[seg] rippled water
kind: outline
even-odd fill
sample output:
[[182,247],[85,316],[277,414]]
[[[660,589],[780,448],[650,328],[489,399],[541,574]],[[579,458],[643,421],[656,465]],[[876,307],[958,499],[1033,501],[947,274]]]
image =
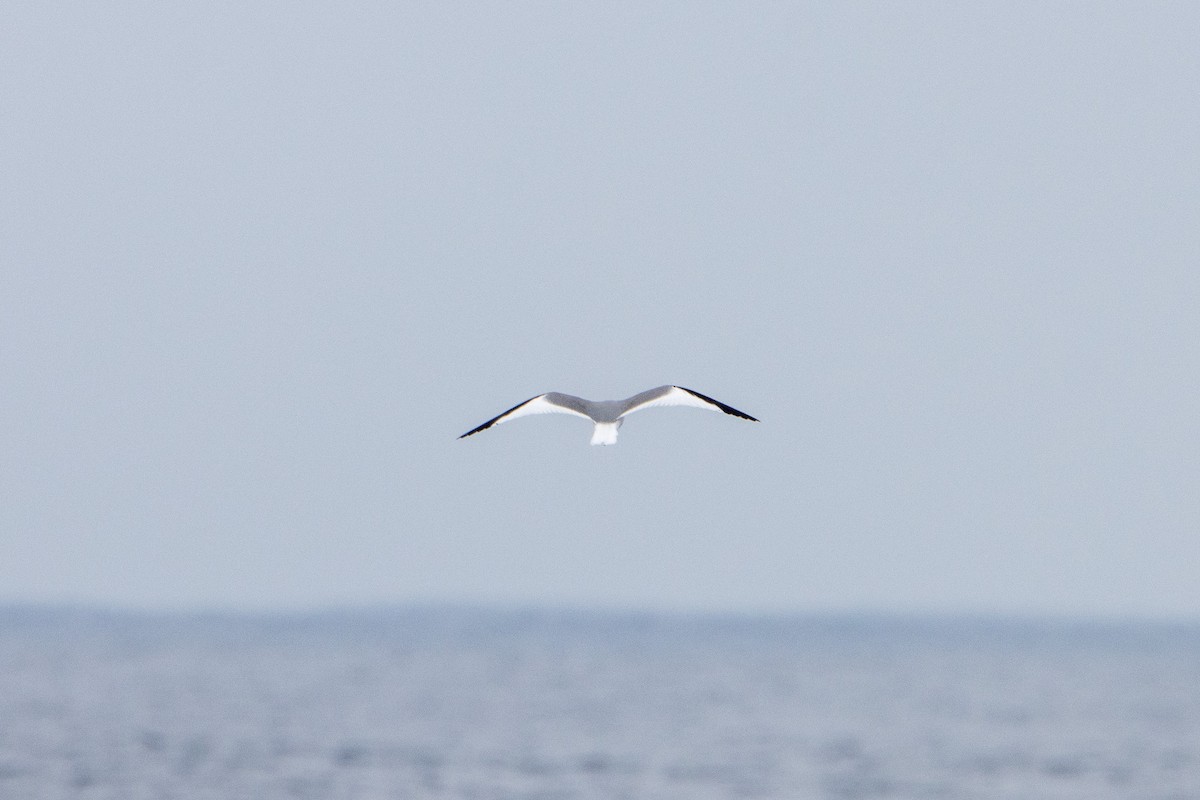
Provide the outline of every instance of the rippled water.
[[279,617],[147,617],[55,611],[0,611],[0,798],[333,798],[1089,798],[1200,798],[1200,627],[875,619],[738,619],[445,611]]

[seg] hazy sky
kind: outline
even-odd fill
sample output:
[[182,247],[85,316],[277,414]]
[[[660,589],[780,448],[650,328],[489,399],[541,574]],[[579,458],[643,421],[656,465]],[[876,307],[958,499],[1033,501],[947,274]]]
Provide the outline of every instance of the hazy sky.
[[[147,608],[276,608],[439,601],[668,609],[1001,612],[1200,617],[1200,6],[1186,3],[127,3],[9,5],[0,39],[0,602],[78,601]],[[551,389],[607,400],[668,382],[689,386],[763,419],[760,425],[690,409],[650,410],[629,419],[615,448],[589,447],[590,426],[569,416],[523,419],[460,442],[454,437],[523,399]]]

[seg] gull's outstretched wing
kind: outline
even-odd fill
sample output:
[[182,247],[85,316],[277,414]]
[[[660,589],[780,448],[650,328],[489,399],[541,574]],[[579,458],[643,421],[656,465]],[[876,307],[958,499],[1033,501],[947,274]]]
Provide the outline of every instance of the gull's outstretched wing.
[[560,413],[571,414],[591,420],[581,409],[583,401],[579,398],[554,392],[532,397],[458,437],[459,439],[467,437],[501,423],[520,417],[533,414]]
[[721,412],[751,421],[758,422],[756,418],[709,397],[689,389],[668,385],[645,391],[631,397],[624,401],[624,408],[619,417],[647,408],[658,406],[690,406]]

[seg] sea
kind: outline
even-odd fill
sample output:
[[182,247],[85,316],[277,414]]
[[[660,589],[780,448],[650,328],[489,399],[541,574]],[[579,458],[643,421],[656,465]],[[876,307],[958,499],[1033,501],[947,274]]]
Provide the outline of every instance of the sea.
[[274,615],[133,613],[24,607],[0,609],[0,799],[227,800],[426,798],[493,800],[803,798],[1171,799],[1200,798],[1200,624],[844,615],[771,617],[427,607]]

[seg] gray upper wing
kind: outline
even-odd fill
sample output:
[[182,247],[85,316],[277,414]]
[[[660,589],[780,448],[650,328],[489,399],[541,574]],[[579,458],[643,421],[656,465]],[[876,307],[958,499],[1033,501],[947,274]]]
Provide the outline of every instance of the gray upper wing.
[[536,396],[517,405],[463,434],[458,439],[465,438],[511,419],[531,414],[564,413],[590,418],[584,410],[584,400],[573,396],[553,392]]
[[544,395],[546,401],[565,410],[579,414],[590,418],[588,411],[588,404],[586,400],[572,395],[555,392],[551,392]]
[[683,387],[669,385],[655,388],[635,395],[622,402],[621,417],[643,408],[658,406],[690,406],[719,411],[744,419],[757,422],[756,418],[707,396]]
[[668,396],[675,387],[671,385],[664,385],[638,393],[622,401],[621,402],[619,414],[623,415],[652,403],[656,400],[660,400]]

